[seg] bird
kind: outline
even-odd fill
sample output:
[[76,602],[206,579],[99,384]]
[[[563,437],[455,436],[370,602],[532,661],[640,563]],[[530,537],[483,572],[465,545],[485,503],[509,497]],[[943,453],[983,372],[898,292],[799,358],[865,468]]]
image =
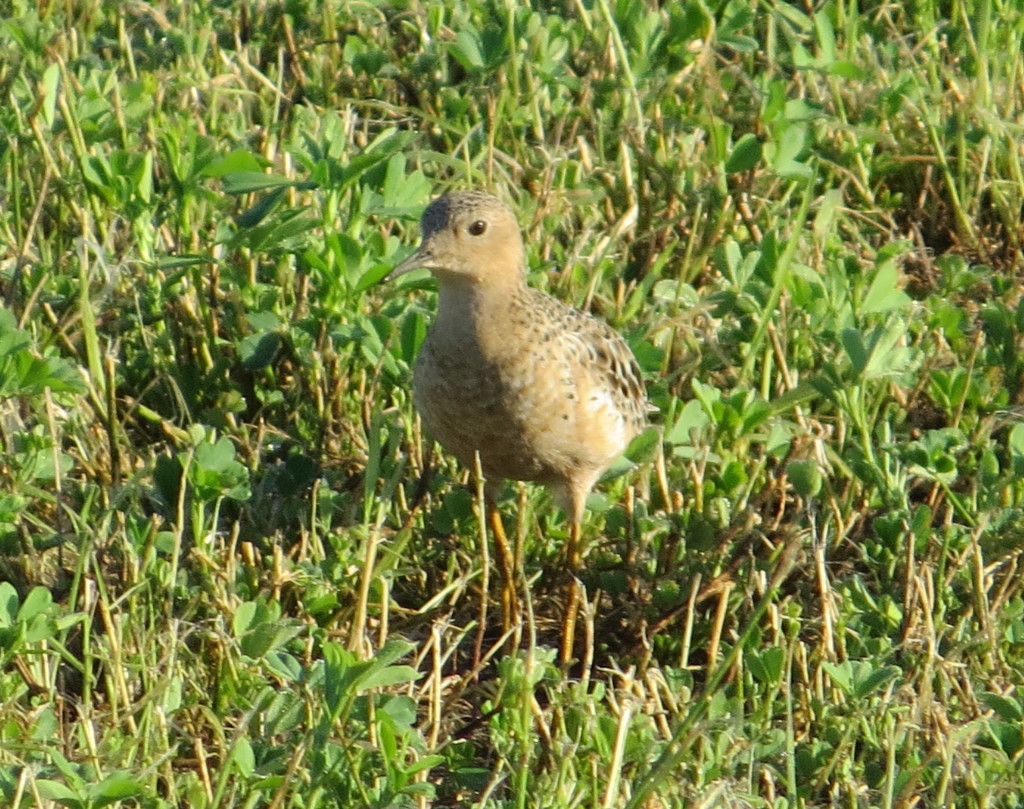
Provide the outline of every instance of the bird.
[[561,654],[564,664],[571,660],[580,595],[575,576],[582,563],[580,535],[586,499],[599,477],[645,427],[648,402],[641,371],[626,341],[605,322],[527,284],[526,250],[514,211],[497,197],[479,190],[459,190],[435,198],[421,216],[421,244],[388,274],[388,281],[420,268],[429,269],[438,285],[437,310],[413,366],[413,400],[426,433],[469,470],[478,466],[485,480],[486,517],[496,544],[505,626],[519,618],[512,556],[495,497],[506,479],[546,485],[571,522],[564,558],[572,576],[562,625]]

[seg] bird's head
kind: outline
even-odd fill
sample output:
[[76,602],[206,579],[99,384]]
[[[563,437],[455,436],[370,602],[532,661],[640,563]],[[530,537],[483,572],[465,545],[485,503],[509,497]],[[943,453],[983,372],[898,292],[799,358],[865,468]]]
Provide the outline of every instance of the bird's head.
[[524,249],[517,221],[511,209],[495,197],[479,191],[460,191],[449,193],[434,200],[425,210],[421,218],[422,242],[414,253],[395,267],[388,276],[388,281],[418,268],[430,269],[440,283],[497,283],[508,280],[520,283],[525,270]]

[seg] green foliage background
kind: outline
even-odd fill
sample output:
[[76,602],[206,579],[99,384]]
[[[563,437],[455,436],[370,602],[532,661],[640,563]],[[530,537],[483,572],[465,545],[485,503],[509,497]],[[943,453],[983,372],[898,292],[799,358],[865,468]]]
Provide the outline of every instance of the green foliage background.
[[[904,4],[736,0],[535,2],[117,3],[0,3],[0,803],[8,807],[283,807],[1021,807],[1024,790],[1024,598],[1020,568],[1024,520],[1022,213],[1024,209],[1024,11],[1012,0]],[[422,435],[408,395],[410,367],[434,309],[430,280],[380,283],[416,240],[418,212],[438,192],[469,186],[488,188],[514,205],[525,232],[533,284],[607,319],[628,338],[647,376],[655,424],[590,500],[583,674],[556,667],[559,550],[568,526],[542,490],[511,488],[502,509],[520,547],[531,608],[518,651],[497,635],[488,552],[474,483]]]

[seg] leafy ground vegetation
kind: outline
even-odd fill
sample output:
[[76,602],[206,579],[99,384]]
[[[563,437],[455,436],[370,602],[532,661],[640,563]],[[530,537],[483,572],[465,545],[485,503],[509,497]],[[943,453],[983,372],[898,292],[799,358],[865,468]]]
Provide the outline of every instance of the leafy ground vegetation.
[[[1024,11],[1015,0],[787,4],[770,0],[589,0],[542,2],[121,3],[1,3],[0,27],[0,804],[13,807],[1018,807],[1024,804],[1024,351],[1022,208],[1024,204]],[[649,382],[653,425],[591,499],[579,668],[557,667],[560,549],[568,526],[541,489],[510,486],[502,509],[520,552],[529,612],[518,641],[502,638],[476,483],[423,437],[410,401],[410,367],[435,305],[430,280],[381,281],[418,238],[417,215],[436,192],[469,185],[494,190],[517,209],[527,237],[532,283],[606,318],[629,339]]]

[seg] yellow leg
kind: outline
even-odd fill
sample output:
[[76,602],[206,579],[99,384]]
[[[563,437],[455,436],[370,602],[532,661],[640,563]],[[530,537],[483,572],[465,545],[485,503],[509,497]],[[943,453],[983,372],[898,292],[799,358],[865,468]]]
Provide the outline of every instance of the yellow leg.
[[565,599],[565,611],[563,616],[562,633],[562,641],[560,655],[562,666],[568,666],[574,659],[575,633],[578,613],[580,606],[580,585],[576,575],[581,566],[580,541],[580,524],[579,520],[573,520],[570,529],[570,534],[566,549],[566,559],[569,578],[566,586]]
[[489,502],[487,506],[489,525],[494,538],[497,554],[497,561],[501,583],[502,627],[505,632],[520,623],[520,612],[518,596],[516,590],[514,557],[503,526],[499,512],[493,503]]

